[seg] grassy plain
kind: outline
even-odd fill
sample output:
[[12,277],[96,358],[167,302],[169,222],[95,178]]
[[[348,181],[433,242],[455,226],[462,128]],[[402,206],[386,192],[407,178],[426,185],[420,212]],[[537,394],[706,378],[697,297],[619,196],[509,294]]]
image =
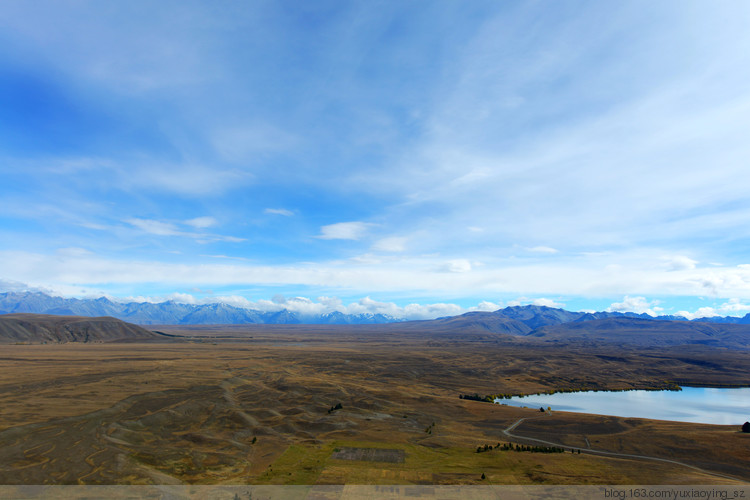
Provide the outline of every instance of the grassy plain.
[[[750,481],[750,436],[733,427],[618,418],[523,409],[459,399],[458,394],[530,393],[546,389],[651,387],[671,380],[687,384],[746,385],[750,352],[675,347],[668,352],[584,345],[564,345],[477,336],[458,338],[341,328],[243,327],[165,327],[156,329],[178,337],[159,343],[4,345],[0,357],[0,484],[629,484],[724,484]],[[583,453],[536,453],[498,450],[476,453],[477,446],[509,442],[539,444],[503,433],[521,418],[526,419],[511,431],[516,436],[560,443]],[[361,449],[361,457],[400,456],[404,461],[342,459],[341,448]],[[588,448],[672,460],[682,463],[592,454]],[[339,402],[342,409],[328,411]]]

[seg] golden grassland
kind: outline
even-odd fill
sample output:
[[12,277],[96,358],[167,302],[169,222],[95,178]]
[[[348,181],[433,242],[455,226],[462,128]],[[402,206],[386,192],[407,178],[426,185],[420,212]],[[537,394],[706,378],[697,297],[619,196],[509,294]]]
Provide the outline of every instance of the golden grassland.
[[[530,393],[579,385],[618,389],[651,386],[671,380],[713,384],[740,384],[750,360],[750,353],[682,350],[666,353],[618,349],[616,354],[594,346],[566,347],[471,339],[383,336],[277,329],[169,329],[169,333],[189,336],[176,342],[140,344],[3,345],[0,357],[0,484],[711,484],[750,481],[750,435],[738,432],[740,428],[554,412],[540,415],[539,411],[459,399],[458,394]],[[515,435],[563,444],[584,453],[537,453],[499,450],[477,453],[477,446],[525,442],[502,432],[522,418],[526,419],[511,432]],[[335,451],[344,448],[401,450],[404,462],[339,459]],[[589,444],[593,449],[672,460],[695,467],[666,462],[587,453]],[[342,409],[328,411],[339,402]]]

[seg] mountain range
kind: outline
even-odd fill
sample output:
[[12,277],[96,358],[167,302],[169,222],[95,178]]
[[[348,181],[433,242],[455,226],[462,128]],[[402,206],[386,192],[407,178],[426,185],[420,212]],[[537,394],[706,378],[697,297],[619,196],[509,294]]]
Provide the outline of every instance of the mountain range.
[[577,313],[549,307],[528,305],[511,307],[492,312],[472,312],[461,315],[433,320],[403,322],[377,326],[381,332],[396,332],[425,335],[435,340],[471,340],[525,342],[550,344],[558,346],[570,345],[587,346],[613,346],[619,349],[628,346],[640,348],[709,347],[737,350],[750,350],[750,324],[746,323],[727,323],[691,321],[666,317],[656,318],[646,315],[608,312],[596,313]]
[[[406,320],[382,314],[347,314],[337,311],[317,315],[303,314],[285,309],[274,311],[265,311],[242,308],[222,303],[214,303],[197,305],[168,301],[159,303],[141,302],[116,302],[106,298],[88,299],[65,298],[52,296],[39,292],[0,292],[0,314],[23,313],[97,317],[108,316],[141,325],[273,324],[378,324],[402,322]],[[656,316],[626,312],[573,312],[562,309],[543,306],[526,305],[508,307],[492,312],[470,312],[462,315],[429,320],[437,327],[465,326],[472,323],[489,331],[519,335],[525,335],[539,328],[570,323],[616,318],[630,318],[647,320],[688,322],[686,318],[679,316]],[[743,317],[714,317],[695,319],[690,323],[705,323],[750,324],[750,314]]]
[[304,316],[288,310],[268,312],[241,308],[219,303],[199,305],[184,304],[170,301],[161,303],[118,303],[103,297],[96,299],[67,299],[36,292],[0,293],[0,324],[6,331],[0,332],[6,341],[40,340],[61,341],[114,341],[123,338],[147,338],[146,332],[135,325],[124,326],[120,320],[142,325],[274,325],[297,329],[310,325],[330,325],[329,331],[355,331],[343,325],[356,325],[359,334],[401,334],[426,336],[433,339],[497,341],[501,339],[526,342],[629,345],[647,347],[698,345],[734,349],[750,349],[750,315],[740,318],[711,318],[689,321],[681,317],[666,316],[654,317],[644,314],[612,312],[573,312],[562,309],[532,305],[507,307],[493,312],[474,311],[460,315],[420,321],[405,321],[382,315],[347,315],[340,312]]
[[38,292],[0,292],[0,314],[25,313],[71,316],[87,316],[92,317],[109,316],[140,325],[161,325],[172,324],[187,325],[224,324],[378,324],[394,322],[400,320],[383,314],[345,314],[337,311],[316,315],[304,315],[285,309],[277,311],[264,311],[241,308],[222,303],[214,303],[198,305],[168,301],[159,303],[141,302],[116,302],[103,297],[95,299],[82,299],[57,297]]

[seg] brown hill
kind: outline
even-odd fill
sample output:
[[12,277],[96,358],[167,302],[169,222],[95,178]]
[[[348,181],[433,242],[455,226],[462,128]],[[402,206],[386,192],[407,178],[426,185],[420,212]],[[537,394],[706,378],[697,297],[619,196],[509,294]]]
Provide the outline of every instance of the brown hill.
[[51,315],[29,314],[12,314],[0,315],[0,343],[29,342],[33,343],[50,342],[106,342],[155,339],[161,336],[138,326],[110,317],[55,316]]
[[436,334],[495,334],[519,336],[527,335],[532,329],[520,321],[505,317],[495,313],[487,312],[470,312],[457,316],[440,318],[433,320],[413,321],[383,325],[385,329],[406,331],[404,332],[422,330]]
[[747,325],[691,322],[685,321],[666,321],[620,317],[568,323],[539,328],[530,333],[528,337],[557,342],[582,341],[597,343],[611,343],[637,345],[644,347],[661,347],[683,345],[699,345],[737,349],[750,349],[750,329]]

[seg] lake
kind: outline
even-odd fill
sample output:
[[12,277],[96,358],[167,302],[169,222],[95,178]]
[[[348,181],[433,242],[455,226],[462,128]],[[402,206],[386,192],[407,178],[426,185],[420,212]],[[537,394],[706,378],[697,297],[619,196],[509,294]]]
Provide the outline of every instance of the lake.
[[531,408],[550,407],[554,411],[566,411],[624,417],[632,417],[724,425],[741,425],[750,419],[750,388],[713,388],[683,387],[683,391],[646,391],[642,390],[613,392],[586,392],[546,394],[533,395],[508,399],[495,399],[497,403],[515,406],[526,406]]

